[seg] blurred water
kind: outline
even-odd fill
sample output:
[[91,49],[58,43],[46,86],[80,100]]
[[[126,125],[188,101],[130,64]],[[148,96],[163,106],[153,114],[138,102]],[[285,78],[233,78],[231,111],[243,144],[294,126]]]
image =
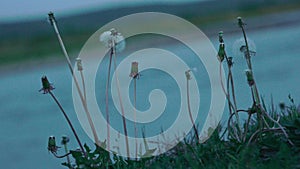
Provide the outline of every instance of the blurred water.
[[[71,136],[71,148],[77,147],[75,140],[67,125],[65,120],[57,107],[49,95],[43,95],[37,91],[41,88],[40,79],[45,73],[54,84],[56,88],[54,92],[59,99],[75,125],[81,138],[90,145],[92,145],[91,141],[82,129],[76,117],[72,103],[71,84],[71,77],[65,64],[49,66],[36,65],[34,69],[29,70],[2,72],[0,82],[1,86],[0,91],[0,136],[1,144],[0,163],[2,168],[18,169],[23,168],[42,168],[47,169],[58,168],[62,168],[60,164],[63,160],[55,159],[51,154],[47,153],[47,140],[49,135],[56,135],[58,144],[60,141],[60,136],[64,134]],[[278,28],[275,27],[263,29],[256,31],[248,31],[248,36],[255,42],[257,53],[253,58],[254,71],[258,87],[269,105],[272,94],[275,104],[281,101],[288,102],[287,95],[291,94],[297,104],[300,99],[299,77],[300,49],[298,42],[300,38],[300,23]],[[238,104],[241,108],[248,108],[250,103],[249,89],[246,82],[244,71],[246,67],[245,60],[241,57],[234,57],[234,75],[236,87]],[[224,37],[226,44],[226,48],[229,55],[233,57],[232,44],[243,35],[241,34],[226,34],[226,31]],[[205,82],[201,82],[201,88],[203,88],[203,97],[210,94],[204,91],[209,88],[209,83]],[[218,45],[217,38],[213,37],[211,39],[216,48]],[[169,49],[180,52],[178,47],[174,46]]]

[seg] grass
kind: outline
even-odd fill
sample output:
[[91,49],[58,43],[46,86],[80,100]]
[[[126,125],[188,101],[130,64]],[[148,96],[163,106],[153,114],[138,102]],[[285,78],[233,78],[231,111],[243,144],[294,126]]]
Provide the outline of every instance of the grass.
[[[204,143],[198,144],[196,140],[185,140],[169,151],[159,156],[143,159],[139,161],[125,161],[115,155],[115,163],[112,163],[107,152],[99,147],[93,152],[87,147],[87,151],[92,158],[94,156],[102,159],[96,160],[83,160],[82,156],[78,156],[78,152],[72,152],[73,157],[75,158],[79,165],[82,164],[86,166],[84,168],[134,168],[171,168],[169,169],[176,168],[214,169],[216,168],[221,169],[225,168],[238,169],[250,169],[254,168],[259,169],[264,169],[271,168],[275,169],[284,168],[289,169],[300,168],[299,159],[300,161],[300,112],[297,111],[295,104],[291,104],[289,107],[285,108],[285,114],[280,114],[281,118],[280,122],[287,128],[291,141],[295,143],[294,147],[290,145],[281,133],[273,132],[267,132],[259,137],[256,141],[248,145],[244,143],[240,143],[236,139],[226,140],[220,136],[222,134],[221,125],[217,128],[209,139]],[[254,133],[257,127],[257,123],[253,123],[249,128],[248,137]],[[96,167],[88,167],[87,165],[91,166],[96,165],[95,163],[99,164],[99,161],[105,162]],[[276,112],[278,116],[280,113]]]
[[[291,169],[296,168],[300,168],[300,113],[295,104],[291,96],[289,96],[290,101],[290,105],[280,104],[280,111],[277,111],[273,103],[268,109],[263,99],[260,98],[259,91],[256,86],[251,61],[251,54],[249,50],[246,33],[244,29],[245,24],[239,16],[238,21],[238,25],[241,29],[244,36],[245,46],[241,46],[241,51],[245,56],[247,64],[246,78],[250,89],[250,96],[252,99],[252,107],[246,110],[240,109],[236,106],[233,72],[231,70],[233,63],[233,58],[227,57],[224,45],[223,32],[219,33],[219,50],[217,55],[220,62],[220,69],[223,62],[226,62],[228,68],[227,89],[221,80],[221,83],[228,102],[228,110],[229,114],[228,123],[223,129],[220,125],[206,142],[200,144],[198,139],[197,130],[188,134],[192,137],[187,137],[176,146],[164,154],[157,156],[138,159],[124,159],[114,154],[110,154],[102,148],[107,143],[95,144],[95,150],[91,150],[87,145],[81,146],[81,150],[72,150],[59,157],[67,157],[71,154],[76,163],[70,164],[69,160],[61,164],[69,168],[83,169],[117,168],[171,168],[195,168],[199,169],[204,168],[213,168],[248,169],[256,168],[260,169],[270,168],[274,169],[279,168],[286,168]],[[49,81],[44,89],[50,93],[57,103],[64,114],[66,114],[56,98],[51,94],[51,85]],[[248,120],[244,123],[240,123],[239,112],[243,112],[248,114]],[[61,43],[62,49],[66,55],[72,76],[74,73],[63,44]],[[53,148],[47,148],[50,150],[56,150],[56,146]],[[52,152],[57,158],[56,151]],[[189,74],[187,74],[187,83],[189,79]],[[95,136],[95,142],[97,142],[97,136]],[[86,105],[84,98],[83,105]],[[126,129],[126,125],[124,125],[124,130]]]

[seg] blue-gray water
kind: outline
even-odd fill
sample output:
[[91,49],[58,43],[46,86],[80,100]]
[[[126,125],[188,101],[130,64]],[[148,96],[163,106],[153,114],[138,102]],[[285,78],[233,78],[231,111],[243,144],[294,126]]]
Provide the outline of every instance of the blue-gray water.
[[[54,84],[56,88],[54,92],[59,99],[72,120],[82,139],[82,141],[92,145],[91,141],[81,128],[76,117],[72,103],[71,84],[71,78],[68,70],[66,64],[61,64],[54,66],[46,66],[39,64],[28,70],[11,70],[0,73],[0,96],[1,100],[0,105],[0,136],[1,144],[0,163],[2,168],[18,169],[23,168],[46,168],[44,169],[63,168],[60,164],[63,160],[55,159],[52,155],[47,152],[47,140],[49,135],[55,135],[59,143],[61,135],[65,134],[71,136],[71,141],[70,148],[77,147],[75,140],[67,125],[65,120],[54,102],[49,95],[43,95],[37,91],[41,88],[40,79],[45,73]],[[275,105],[281,101],[289,102],[287,97],[290,93],[298,104],[300,99],[299,77],[300,49],[299,45],[300,33],[300,23],[292,25],[281,27],[271,27],[247,32],[249,37],[255,42],[257,54],[253,58],[253,65],[258,87],[268,104],[270,103],[270,96],[273,95]],[[246,66],[243,57],[234,57],[234,79],[235,77],[238,105],[242,108],[248,108],[250,103],[249,89],[247,85],[244,73]],[[232,56],[232,44],[241,37],[241,33],[235,34],[225,35],[226,47],[228,54]],[[210,38],[217,48],[218,44],[217,39]],[[209,88],[209,83],[203,82],[203,88]],[[175,51],[180,49],[175,46],[171,50]]]

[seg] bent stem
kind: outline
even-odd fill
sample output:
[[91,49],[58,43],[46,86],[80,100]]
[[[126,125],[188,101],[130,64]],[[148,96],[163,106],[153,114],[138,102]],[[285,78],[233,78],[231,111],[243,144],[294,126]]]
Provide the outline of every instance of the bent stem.
[[261,129],[263,130],[258,129],[257,131],[253,133],[248,141],[247,145],[251,145],[250,144],[255,137],[260,133],[263,133],[273,131],[279,131],[282,129],[278,128],[271,128],[269,129]]
[[275,124],[278,125],[279,129],[282,131],[285,136],[287,140],[290,144],[290,145],[294,146],[293,142],[289,139],[288,135],[284,128],[279,122],[275,120],[266,112],[262,109],[262,113]]
[[[51,153],[57,158],[62,158],[67,157],[67,159],[69,159],[69,154],[70,156],[71,152],[69,152],[65,154],[60,156],[53,152]],[[70,164],[69,160],[68,160],[68,164]],[[69,166],[69,168],[70,168],[70,167]]]
[[232,63],[229,63],[233,61],[230,60],[229,62],[229,59],[226,54],[226,51],[225,53],[225,57],[227,61],[228,71],[227,86],[228,84],[227,88],[229,99],[230,97],[229,92],[230,94],[230,87],[231,89],[231,94],[233,102],[233,104],[230,99],[229,102],[231,102],[231,103],[233,107],[233,109],[234,113],[233,113],[235,116],[238,128],[237,129],[239,134],[239,138],[242,139],[242,131],[240,125],[240,121],[238,112],[237,107],[236,97],[235,95],[234,84],[232,72],[231,67],[232,69]]
[[[228,104],[229,112],[230,116],[232,116],[232,114],[234,114],[236,118],[237,128],[235,127],[233,127],[235,134],[239,141],[242,137],[242,134],[239,120],[239,116],[237,110],[237,106],[235,94],[234,85],[233,80],[232,73],[231,69],[233,64],[232,57],[228,57],[226,53],[224,40],[223,37],[223,31],[220,31],[219,34],[219,42],[220,42],[218,54],[218,59],[220,62],[220,78],[223,91],[226,96]],[[222,78],[221,65],[224,59],[226,59],[227,67],[228,67],[227,84],[227,90],[226,92]],[[230,127],[230,120],[228,123],[228,130]],[[232,96],[233,102],[232,104],[231,98]],[[232,122],[232,126],[234,124],[233,120]],[[230,133],[230,130],[227,131]],[[231,90],[230,92],[230,88],[231,86]],[[231,92],[231,96],[230,94]]]
[[51,91],[47,92],[49,93],[56,103],[60,109],[64,116],[67,121],[67,122],[69,125],[79,145],[81,150],[86,158],[87,156],[86,152],[85,152],[81,142],[71,122],[69,118],[61,105],[55,96]]
[[90,113],[87,106],[86,100],[85,100],[80,88],[79,85],[78,81],[75,75],[74,76],[74,71],[68,54],[65,47],[62,39],[59,32],[54,15],[51,11],[48,15],[49,15],[49,19],[53,27],[56,34],[61,48],[67,61],[68,65],[70,71],[76,86],[78,92],[88,120],[90,126],[93,134],[95,143],[98,145],[100,145],[97,134],[95,129],[94,124],[91,118]]
[[[221,82],[222,89],[225,95],[228,102],[230,112],[230,116],[236,115],[236,117],[238,117],[237,111],[236,108],[231,101],[228,91],[227,93],[222,79],[223,78],[222,75],[222,63],[220,60],[219,68],[220,84]],[[237,118],[238,128],[237,130],[235,127],[232,127],[234,136],[240,143],[240,137],[238,133],[238,131],[240,131],[238,118]],[[228,121],[228,131],[229,135],[231,133],[230,130],[231,127],[230,126],[231,118],[229,118]],[[231,113],[231,107],[234,111],[234,113]]]

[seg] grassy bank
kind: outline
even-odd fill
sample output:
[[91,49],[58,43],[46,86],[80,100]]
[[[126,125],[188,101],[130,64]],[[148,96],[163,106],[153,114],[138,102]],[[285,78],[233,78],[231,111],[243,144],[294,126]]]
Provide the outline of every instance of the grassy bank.
[[[89,154],[89,160],[83,158],[80,153],[73,151],[72,155],[76,160],[78,168],[93,168],[97,169],[104,168],[111,168],[115,169],[124,168],[138,168],[142,169],[146,168],[157,169],[162,168],[171,169],[175,168],[212,169],[218,168],[219,169],[269,169],[295,169],[300,168],[300,113],[295,104],[293,103],[287,106],[281,104],[280,108],[272,106],[269,108],[277,111],[271,112],[274,117],[280,117],[280,123],[282,123],[287,130],[290,139],[295,145],[290,145],[284,136],[280,131],[265,131],[250,142],[241,143],[234,139],[223,139],[227,136],[222,137],[223,131],[221,125],[205,143],[199,144],[197,143],[196,138],[182,141],[177,146],[165,153],[159,156],[141,159],[137,161],[133,160],[124,160],[116,156],[114,158],[114,162],[113,162],[106,151],[99,147],[92,151],[91,149],[86,146],[86,149]],[[251,137],[259,126],[254,120],[249,129],[247,140]],[[269,125],[275,128],[276,124],[269,122]]]

